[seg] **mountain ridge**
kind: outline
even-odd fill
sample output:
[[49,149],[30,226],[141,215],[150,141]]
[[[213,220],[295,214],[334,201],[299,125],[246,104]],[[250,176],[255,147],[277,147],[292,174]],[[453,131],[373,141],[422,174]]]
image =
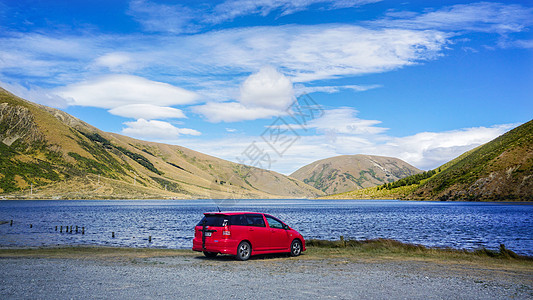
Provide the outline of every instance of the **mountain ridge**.
[[231,199],[248,198],[311,198],[324,193],[296,180],[275,172],[233,163],[179,146],[143,141],[117,134],[104,132],[62,111],[22,99],[0,88],[0,187],[0,195],[5,198],[64,198],[95,199],[191,198]]
[[397,158],[373,155],[358,154],[356,155],[344,155],[332,157],[316,161],[304,166],[291,174],[290,176],[300,180],[328,194],[331,194],[380,185],[384,183],[392,182],[407,176],[422,172],[422,171]]

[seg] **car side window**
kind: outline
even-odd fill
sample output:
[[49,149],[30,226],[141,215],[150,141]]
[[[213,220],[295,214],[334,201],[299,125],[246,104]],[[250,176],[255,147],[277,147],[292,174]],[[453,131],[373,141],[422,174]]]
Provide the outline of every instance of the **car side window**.
[[262,215],[256,214],[248,214],[250,215],[246,215],[247,219],[247,225],[250,226],[262,227],[266,227],[264,220]]
[[284,227],[282,222],[270,216],[266,216],[266,218],[270,228],[274,228],[283,229]]
[[246,226],[248,226],[248,222],[246,216],[241,214],[242,215],[235,215],[231,216],[231,225]]

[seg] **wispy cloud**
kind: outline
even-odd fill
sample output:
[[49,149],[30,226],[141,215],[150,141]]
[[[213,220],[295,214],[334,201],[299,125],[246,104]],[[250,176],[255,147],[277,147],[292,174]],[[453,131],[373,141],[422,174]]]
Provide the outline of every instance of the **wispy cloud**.
[[[180,86],[203,88],[205,79],[217,79],[221,84],[207,86],[213,90],[204,91],[213,94],[215,89],[228,90],[227,82],[235,84],[267,64],[279,69],[294,82],[304,82],[346,76],[384,72],[436,58],[441,54],[448,41],[445,33],[434,31],[383,29],[373,30],[351,25],[328,24],[309,26],[297,25],[269,27],[253,27],[224,30],[185,36],[150,36],[134,35],[117,37],[109,36],[64,36],[59,38],[33,34],[19,34],[15,37],[0,39],[0,44],[7,45],[0,50],[0,72],[14,74],[20,77],[38,77],[41,84],[50,85],[73,83],[113,71],[128,70]],[[71,44],[72,52],[65,51],[58,57],[51,49],[59,44]],[[221,80],[222,76],[231,80]],[[228,95],[219,95],[223,98]]]
[[383,86],[378,84],[368,85],[349,85],[327,86],[306,86],[302,84],[296,84],[294,87],[296,94],[304,94],[304,93],[308,94],[317,92],[328,93],[337,93],[343,90],[351,90],[357,92],[361,92],[382,87]]
[[479,32],[486,32],[504,34],[522,31],[533,24],[533,8],[527,8],[521,5],[515,4],[508,4],[489,2],[480,2],[476,3],[459,4],[421,13],[392,11],[388,13],[386,17],[379,20],[367,22],[369,24],[393,28],[399,28],[423,30],[470,31]]
[[215,5],[204,3],[193,7],[180,4],[161,4],[146,0],[132,0],[129,5],[128,14],[132,16],[142,27],[146,32],[187,33],[197,32],[210,27],[211,25],[230,22],[239,17],[254,15],[265,16],[275,13],[278,17],[289,15],[302,11],[310,9],[313,5],[320,5],[324,8],[331,10],[353,7],[357,7],[382,1],[383,0],[300,0],[296,1],[292,0],[227,0]]
[[179,33],[196,31],[196,25],[192,22],[197,16],[193,10],[183,5],[177,4],[172,5],[160,4],[151,1],[141,0],[131,0],[129,6],[128,14],[132,16],[136,21],[140,23],[145,31],[152,32],[162,32]]
[[207,21],[214,23],[220,23],[226,21],[230,21],[237,17],[248,15],[258,15],[265,16],[270,14],[274,11],[279,11],[278,15],[282,16],[291,14],[308,9],[311,5],[319,4],[326,5],[330,9],[336,9],[352,7],[356,7],[372,3],[380,2],[382,0],[301,0],[297,1],[291,0],[259,0],[255,1],[243,0],[227,0],[213,8],[213,13],[206,17]]
[[[288,175],[305,165],[317,160],[340,155],[364,154],[397,157],[421,169],[427,170],[435,168],[457,157],[465,152],[488,142],[520,124],[504,124],[487,127],[478,127],[439,132],[424,132],[408,136],[398,137],[387,135],[384,128],[375,127],[379,121],[354,118],[351,123],[361,125],[361,130],[352,130],[348,127],[339,126],[334,120],[327,126],[324,119],[319,121],[323,127],[336,129],[335,134],[332,135],[331,131],[324,131],[318,134],[300,136],[297,141],[281,156],[274,153],[266,143],[262,141],[261,137],[245,136],[234,137],[217,140],[204,141],[196,139],[180,139],[180,144],[187,147],[193,147],[197,150],[206,153],[216,153],[220,157],[232,161],[238,162],[238,158],[255,140],[257,148],[270,154],[272,170]],[[375,133],[364,128],[380,128]],[[329,120],[327,112],[324,117]]]

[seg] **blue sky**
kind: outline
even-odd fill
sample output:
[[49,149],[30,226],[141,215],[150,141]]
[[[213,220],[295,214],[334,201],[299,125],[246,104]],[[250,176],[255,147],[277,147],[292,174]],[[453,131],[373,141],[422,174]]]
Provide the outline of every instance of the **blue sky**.
[[[434,168],[532,118],[533,104],[533,3],[529,1],[474,2],[462,1],[299,0],[153,1],[143,0],[121,1],[14,1],[0,0],[0,86],[26,99],[61,109],[103,130],[146,140],[179,145],[224,159],[270,169],[287,174],[315,160],[346,154],[372,154],[398,157],[421,169]],[[315,111],[302,122],[298,113],[311,108]]]

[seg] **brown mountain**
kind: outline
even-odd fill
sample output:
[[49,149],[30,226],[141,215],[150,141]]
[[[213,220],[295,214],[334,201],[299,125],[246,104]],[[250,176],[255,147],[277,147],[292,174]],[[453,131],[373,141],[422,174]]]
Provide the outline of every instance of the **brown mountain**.
[[533,201],[533,119],[485,144],[467,152],[434,170],[407,177],[390,184],[347,192],[326,197],[337,199],[397,199],[420,200],[438,200],[445,201],[449,200],[468,201]]
[[116,134],[104,132],[62,111],[26,101],[0,88],[0,197],[7,198],[121,199],[168,198],[302,198],[315,197],[324,193],[297,180],[272,171],[263,170],[226,161],[182,147],[143,141]]
[[402,178],[422,172],[422,171],[397,158],[368,155],[344,155],[316,161],[299,169],[289,176],[300,180],[328,194],[333,194],[375,186],[395,181]]

